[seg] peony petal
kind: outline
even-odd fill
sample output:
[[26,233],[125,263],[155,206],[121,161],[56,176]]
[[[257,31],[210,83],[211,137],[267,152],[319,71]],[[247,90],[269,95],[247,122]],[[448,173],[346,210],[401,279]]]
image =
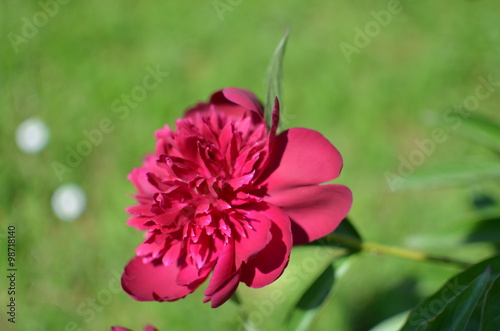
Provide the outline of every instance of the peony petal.
[[263,185],[267,184],[269,194],[275,191],[306,185],[320,184],[338,177],[342,168],[342,157],[336,148],[320,133],[313,130],[302,128],[293,128],[283,132],[277,136],[273,144],[273,148],[268,166],[261,179]]
[[207,296],[211,296],[221,288],[235,272],[234,254],[234,246],[231,241],[227,244],[226,244],[220,253],[208,286],[204,293]]
[[224,95],[222,90],[212,93],[209,103],[200,103],[195,106],[187,111],[185,115],[186,118],[195,118],[201,115],[205,115],[209,113],[212,108],[219,113],[223,113],[232,119],[237,120],[241,120],[244,116],[249,110],[234,103],[228,100]]
[[203,302],[211,301],[211,307],[215,308],[219,306],[229,299],[235,292],[240,280],[240,275],[239,270],[235,270],[234,255],[234,245],[230,241],[222,250],[215,267],[209,284],[204,293],[206,297]]
[[166,154],[172,155],[171,154],[176,152],[176,148],[174,147],[175,141],[174,137],[174,133],[167,124],[161,129],[157,130],[154,135],[157,141],[155,149],[157,155]]
[[125,268],[122,278],[122,286],[125,291],[137,301],[174,301],[184,297],[194,291],[201,283],[204,279],[191,284],[190,286],[179,286],[176,281],[179,270],[176,263],[166,266],[160,262],[152,263],[143,263],[141,258],[135,256]]
[[[239,240],[235,240],[235,262],[238,269],[242,262],[246,262],[251,258],[263,250],[268,244],[272,238],[270,230],[271,228],[271,221],[267,218],[265,214],[260,211],[252,210],[245,216],[246,220],[241,221],[243,233],[239,233],[240,236]],[[238,222],[238,220],[234,218],[234,222]]]
[[202,279],[206,279],[206,278],[212,269],[215,263],[210,262],[206,264],[200,269],[193,265],[187,264],[180,268],[180,271],[177,278],[177,283],[182,286],[186,285],[190,285],[194,282],[196,282]]
[[263,111],[259,101],[253,93],[247,90],[229,87],[223,89],[222,92],[225,98],[230,101],[245,108],[253,111],[257,113],[262,115]]
[[249,287],[259,288],[268,285],[277,279],[282,273],[288,262],[292,246],[292,237],[290,220],[284,212],[275,206],[269,205],[267,209],[262,211],[272,222],[271,231],[272,238],[268,245],[257,255],[242,267],[242,277],[241,281],[245,282]]
[[235,272],[218,290],[211,295],[206,296],[206,298],[202,301],[205,303],[211,301],[211,308],[217,308],[231,298],[231,297],[235,292],[237,288],[240,281],[240,272]]
[[126,224],[137,228],[140,230],[147,230],[149,227],[149,225],[145,225],[151,218],[155,216],[151,211],[150,213],[151,205],[137,205],[126,208],[126,212],[134,216],[129,216],[129,218]]
[[203,302],[211,301],[211,308],[217,308],[229,299],[234,293],[240,281],[240,274],[239,270],[235,270],[234,261],[234,246],[230,241],[222,250],[207,288],[204,293],[206,297]]
[[149,182],[147,174],[148,174],[149,170],[143,167],[144,168],[134,168],[130,174],[126,177],[134,184],[138,191],[140,196],[151,196],[159,190]]
[[271,117],[271,128],[269,132],[270,136],[269,141],[270,139],[270,143],[274,143],[275,136],[279,126],[280,116],[280,108],[279,99],[276,97],[274,101],[274,105]]
[[218,137],[219,148],[221,155],[225,156],[228,149],[231,145],[231,142],[234,134],[232,124],[232,122],[228,121],[222,129]]
[[[179,261],[182,245],[182,243],[178,241],[174,241],[176,242],[170,242],[168,246],[169,246],[162,258],[162,263],[166,266],[177,263],[178,259]],[[186,284],[181,284],[184,285]]]
[[266,201],[279,207],[285,211],[292,221],[293,241],[294,245],[302,244],[313,241],[331,233],[347,215],[352,205],[352,194],[349,188],[342,185],[331,184],[329,185],[318,185],[293,188],[281,191],[270,196]]
[[160,168],[164,169],[174,178],[178,178],[184,181],[189,181],[193,179],[198,175],[195,169],[197,166],[195,163],[187,159],[182,158],[173,156],[164,155],[160,155],[159,159],[157,160],[157,164]]
[[200,103],[187,111],[185,116],[188,118],[198,116],[202,114],[207,114],[212,109],[219,113],[224,113],[230,118],[236,121],[242,120],[246,115],[250,115],[254,124],[261,123],[263,122],[263,110],[258,100],[253,93],[247,90],[235,88],[226,88],[212,94],[209,103]]

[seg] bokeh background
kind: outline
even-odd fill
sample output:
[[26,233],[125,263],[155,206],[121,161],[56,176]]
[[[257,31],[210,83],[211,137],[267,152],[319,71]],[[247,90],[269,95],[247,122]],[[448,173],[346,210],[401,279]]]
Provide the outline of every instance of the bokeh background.
[[[138,331],[148,322],[163,330],[235,330],[241,327],[238,305],[231,301],[215,311],[202,302],[202,290],[176,303],[137,303],[118,288],[118,277],[143,236],[126,224],[125,207],[134,202],[129,196],[135,189],[125,178],[132,168],[140,165],[143,155],[154,148],[154,131],[166,124],[173,125],[187,107],[207,99],[213,91],[228,86],[247,88],[264,99],[266,70],[274,49],[288,26],[291,31],[284,64],[284,127],[304,126],[320,131],[337,146],[344,156],[344,170],[337,182],[351,187],[355,200],[350,217],[365,240],[451,256],[474,262],[492,254],[499,246],[469,239],[467,229],[476,226],[477,213],[472,205],[473,197],[484,196],[493,201],[499,196],[498,181],[490,180],[465,186],[425,187],[419,190],[391,191],[385,177],[387,170],[397,174],[399,163],[417,148],[414,139],[427,140],[436,126],[449,134],[408,178],[442,165],[476,164],[489,157],[486,150],[460,138],[449,124],[434,121],[475,93],[480,77],[500,82],[500,3],[492,0],[438,2],[429,0],[400,2],[401,12],[390,16],[390,22],[372,31],[368,43],[346,58],[340,44],[355,45],[356,34],[374,20],[373,12],[387,11],[390,1],[264,1],[260,0],[183,2],[179,1],[25,1],[3,0],[0,5],[0,201],[2,284],[0,295],[2,308],[7,299],[5,288],[6,229],[9,224],[17,227],[17,322],[13,329],[1,309],[0,330],[106,330],[112,325],[122,325]],[[353,260],[344,277],[335,284],[335,295],[315,321],[314,330],[367,330],[390,316],[408,310],[460,269],[452,266],[364,254]],[[56,189],[67,182],[81,186],[88,197],[84,213],[72,222],[59,221],[51,208],[51,197]],[[35,155],[23,153],[15,143],[16,128],[31,116],[42,119],[51,131],[47,147]],[[53,168],[54,161],[64,164],[69,151],[86,139],[82,131],[96,129],[106,117],[115,128],[77,164],[59,178]],[[169,74],[125,115],[113,111],[113,104],[140,85],[151,67]],[[500,83],[475,111],[499,121]],[[35,33],[23,26],[35,22]],[[40,12],[51,12],[45,23]]]

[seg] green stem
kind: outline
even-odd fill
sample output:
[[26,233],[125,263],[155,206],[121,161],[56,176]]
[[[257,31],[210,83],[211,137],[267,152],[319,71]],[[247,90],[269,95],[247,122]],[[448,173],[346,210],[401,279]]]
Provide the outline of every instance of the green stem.
[[376,243],[367,242],[363,242],[353,238],[332,233],[326,237],[327,241],[338,243],[350,248],[357,250],[371,252],[369,253],[380,255],[390,255],[412,260],[423,261],[429,261],[453,264],[457,265],[463,268],[467,268],[473,265],[473,264],[447,257],[431,255],[423,252],[417,251],[396,247],[388,246]]

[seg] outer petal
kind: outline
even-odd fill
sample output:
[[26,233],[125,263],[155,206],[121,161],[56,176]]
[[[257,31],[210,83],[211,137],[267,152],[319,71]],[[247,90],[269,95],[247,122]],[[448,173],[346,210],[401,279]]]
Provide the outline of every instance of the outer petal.
[[147,197],[151,196],[159,190],[151,184],[148,180],[147,174],[150,170],[146,168],[142,167],[140,168],[134,168],[127,178],[132,182],[137,189],[139,193],[137,194],[140,196],[147,196]]
[[274,142],[273,148],[267,168],[262,177],[263,185],[267,184],[268,191],[271,194],[275,191],[306,185],[320,184],[338,177],[342,168],[343,163],[341,155],[335,147],[320,133],[313,130],[302,128],[293,128],[283,132],[277,136]]
[[288,262],[292,246],[292,237],[290,220],[286,214],[281,210],[269,204],[268,208],[261,212],[265,215],[272,221],[271,233],[272,238],[268,245],[256,256],[243,266],[241,280],[251,287],[258,288],[268,285],[277,279],[282,273]]
[[222,89],[222,92],[226,99],[232,102],[245,108],[253,111],[258,113],[262,115],[263,113],[260,103],[256,97],[253,93],[247,90],[230,87]]
[[176,263],[166,266],[161,263],[143,263],[142,258],[134,257],[125,268],[122,278],[122,286],[124,290],[136,300],[141,301],[174,301],[184,297],[194,291],[204,279],[198,281],[187,286],[178,286],[176,280],[179,270]]
[[200,103],[186,112],[186,117],[189,117],[208,113],[212,109],[218,112],[224,113],[233,120],[241,120],[246,115],[251,115],[253,123],[260,123],[264,120],[262,116],[263,112],[258,99],[250,91],[236,88],[226,88],[216,92],[211,97],[209,103]]
[[266,201],[279,207],[285,211],[292,221],[293,243],[295,245],[301,244],[313,241],[330,233],[336,228],[349,212],[352,204],[352,194],[349,188],[342,185],[330,184],[332,185],[317,185],[292,188],[278,192],[270,196]]

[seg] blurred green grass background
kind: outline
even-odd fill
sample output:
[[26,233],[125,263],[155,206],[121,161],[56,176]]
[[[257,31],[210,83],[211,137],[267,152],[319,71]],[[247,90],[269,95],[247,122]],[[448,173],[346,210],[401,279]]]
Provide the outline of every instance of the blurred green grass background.
[[[115,281],[143,237],[133,228],[126,226],[124,208],[134,202],[128,195],[135,191],[125,176],[140,163],[144,154],[154,149],[153,132],[165,124],[172,125],[188,106],[207,99],[213,91],[230,85],[251,90],[264,99],[266,69],[274,49],[287,27],[291,30],[284,66],[284,127],[307,127],[320,131],[341,150],[345,162],[342,176],[336,181],[351,187],[355,198],[351,218],[366,240],[419,249],[476,261],[491,254],[493,248],[486,244],[453,245],[435,235],[437,227],[444,231],[470,216],[471,188],[463,188],[391,193],[384,177],[386,171],[396,172],[400,156],[406,157],[415,149],[414,140],[428,138],[432,130],[421,122],[426,109],[441,113],[473,94],[480,78],[492,75],[500,81],[500,3],[493,1],[401,1],[403,9],[348,62],[339,45],[344,42],[354,45],[355,27],[363,28],[374,19],[371,12],[387,9],[388,1],[260,1],[222,2],[232,8],[219,16],[212,0],[199,2],[73,1],[59,5],[57,13],[15,52],[7,34],[21,34],[24,17],[32,22],[33,15],[42,10],[39,2],[4,0],[0,6],[0,149],[0,213],[2,241],[8,224],[17,225],[18,311],[16,330],[71,330],[72,322],[82,330],[105,330],[116,324],[139,330],[148,322],[163,330],[236,330],[240,324],[237,306],[231,301],[215,311],[202,302],[202,290],[176,303],[138,303],[116,287]],[[335,296],[314,326],[314,330],[366,330],[391,315],[409,309],[459,270],[452,267],[379,256],[360,256],[337,287]],[[110,118],[116,129],[59,182],[51,162],[64,163],[68,146],[73,148],[85,138],[81,131],[97,128],[102,118]],[[83,216],[70,224],[57,220],[50,207],[50,197],[59,185],[72,182],[82,186],[88,196],[87,208]],[[51,130],[50,144],[42,152],[32,155],[23,154],[13,142],[18,124],[33,115],[44,120]],[[123,121],[112,109],[113,102],[142,83],[148,66],[170,73]],[[462,162],[466,155],[479,155],[481,150],[451,135],[418,169],[442,162]],[[480,103],[480,112],[498,119],[499,90]],[[498,194],[497,183],[479,184],[472,189]],[[10,328],[2,308],[0,330]],[[2,281],[1,306],[8,299]],[[102,305],[103,291],[112,293]],[[89,304],[98,297],[95,307]],[[2,243],[2,264],[5,256]]]

